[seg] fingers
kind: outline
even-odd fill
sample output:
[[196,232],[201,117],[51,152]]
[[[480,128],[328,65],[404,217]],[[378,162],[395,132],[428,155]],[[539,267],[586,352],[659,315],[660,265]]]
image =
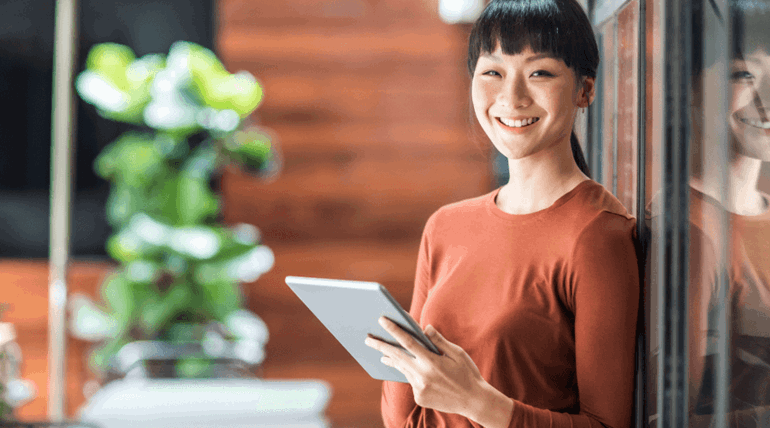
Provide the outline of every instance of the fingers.
[[398,359],[391,358],[387,356],[383,356],[380,360],[382,364],[394,368],[403,374],[406,378],[409,384],[415,384],[415,379],[414,374],[415,372],[410,364],[415,359],[408,357],[409,361]]
[[438,354],[442,356],[446,354],[446,350],[444,344],[448,343],[437,331],[433,326],[429,324],[423,331],[430,341],[435,347],[438,351]]
[[438,346],[438,342],[442,344],[452,344],[442,336],[432,325],[428,325],[424,331],[427,336]]
[[431,354],[428,350],[408,333],[392,321],[385,317],[380,317],[378,321],[381,326],[399,342],[399,344],[416,357],[421,358],[426,358]]
[[380,360],[384,365],[395,368],[402,372],[403,373],[405,373],[405,371],[398,363],[397,365],[397,360],[394,360],[394,359],[387,356],[383,356]]
[[414,365],[415,359],[404,350],[396,346],[390,344],[372,336],[368,336],[365,340],[366,345],[382,353],[383,355],[380,360],[384,365],[395,368],[403,374],[411,384],[412,363]]
[[438,348],[442,355],[450,354],[454,351],[463,350],[459,346],[449,341],[435,329],[432,325],[428,325],[424,331],[433,344]]
[[370,347],[376,350],[381,352],[385,356],[391,358],[406,358],[404,357],[413,358],[407,354],[404,350],[385,341],[379,338],[369,335],[365,340],[365,344]]

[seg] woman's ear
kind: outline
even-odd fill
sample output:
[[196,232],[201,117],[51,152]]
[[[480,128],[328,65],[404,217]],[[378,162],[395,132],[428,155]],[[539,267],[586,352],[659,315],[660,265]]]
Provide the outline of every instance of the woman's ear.
[[578,101],[578,107],[582,108],[586,108],[592,103],[595,96],[595,78],[591,77],[586,77],[582,79],[582,88],[580,89]]

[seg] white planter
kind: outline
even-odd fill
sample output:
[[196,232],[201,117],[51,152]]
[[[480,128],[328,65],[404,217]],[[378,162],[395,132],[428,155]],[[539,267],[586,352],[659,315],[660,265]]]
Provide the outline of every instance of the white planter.
[[140,426],[159,428],[184,427],[188,428],[239,427],[260,428],[264,427],[317,428],[326,428],[330,426],[324,415],[331,393],[329,385],[318,381],[268,381],[256,379],[138,379],[126,378],[108,384],[94,394],[88,402],[80,411],[80,420],[87,423],[93,423],[105,428],[124,428]]

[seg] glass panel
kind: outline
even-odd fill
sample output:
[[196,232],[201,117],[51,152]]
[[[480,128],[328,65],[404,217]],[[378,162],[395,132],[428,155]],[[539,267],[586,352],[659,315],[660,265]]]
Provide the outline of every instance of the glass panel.
[[615,173],[615,152],[614,148],[616,111],[616,70],[617,66],[616,49],[616,32],[615,19],[611,19],[598,30],[601,35],[602,46],[600,46],[602,67],[601,71],[602,93],[598,94],[600,103],[602,121],[601,125],[601,151],[602,157],[601,161],[602,167],[602,174],[594,178],[600,182],[609,190],[615,193],[614,179]]
[[728,114],[726,107],[727,55],[722,50],[727,47],[727,28],[723,18],[725,11],[716,4],[703,1],[693,20],[693,40],[692,137],[690,145],[690,269],[689,273],[690,327],[690,385],[689,394],[691,406],[690,419],[694,426],[724,425],[718,420],[723,418],[725,392],[724,375],[728,336],[725,276],[729,268],[726,263],[728,257],[726,194],[726,137]]
[[660,214],[664,126],[663,109],[665,100],[664,85],[664,58],[662,9],[664,0],[647,0],[645,4],[645,85],[646,94],[645,159],[645,214],[646,231],[652,234],[652,238],[645,236],[641,237],[646,244],[647,255],[644,290],[645,332],[647,339],[645,357],[646,366],[645,401],[645,420],[648,427],[659,427],[659,417],[657,409],[658,397],[658,361],[660,350],[660,335],[658,330],[659,300],[657,293],[659,283],[662,274],[659,261],[662,251],[662,224]]
[[617,126],[616,161],[615,167],[616,175],[616,195],[630,213],[636,214],[637,162],[638,138],[637,134],[638,114],[638,89],[639,5],[638,0],[632,0],[619,13],[617,21],[617,41],[618,45],[617,64]]
[[[731,9],[727,11],[724,1],[703,1],[700,19],[694,22],[694,72],[690,218],[691,222],[690,280],[691,324],[691,422],[697,426],[712,424],[735,427],[768,426],[770,419],[770,212],[765,163],[770,157],[770,0],[730,1]],[[727,411],[727,423],[723,423],[720,410]]]
[[614,15],[617,10],[627,1],[625,0],[595,0],[593,6],[592,20],[596,23],[602,23],[608,18]]

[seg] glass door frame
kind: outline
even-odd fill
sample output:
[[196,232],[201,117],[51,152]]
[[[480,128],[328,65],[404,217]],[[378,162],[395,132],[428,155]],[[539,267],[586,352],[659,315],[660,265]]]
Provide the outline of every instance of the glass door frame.
[[[636,206],[637,232],[640,239],[640,260],[656,265],[655,278],[642,278],[643,292],[640,301],[644,302],[644,287],[655,284],[658,301],[655,308],[641,307],[637,340],[634,427],[687,427],[689,422],[689,331],[688,306],[690,238],[689,200],[690,194],[690,143],[692,135],[693,47],[693,19],[707,7],[728,12],[727,0],[638,0],[639,14],[638,52],[637,145],[637,202]],[[656,29],[663,39],[662,52],[651,52],[657,66],[662,65],[662,81],[663,106],[649,106],[662,109],[664,124],[652,139],[660,141],[660,196],[659,201],[660,221],[653,225],[657,242],[651,242],[652,232],[646,223],[647,183],[647,145],[648,107],[646,85],[654,83],[647,80],[648,63],[647,58],[647,37],[654,24],[660,27]],[[719,338],[716,365],[714,418],[717,426],[726,426],[729,375],[728,352],[729,336],[726,274],[720,273],[717,317]],[[603,165],[604,134],[601,128],[605,88],[617,91],[617,85],[599,80],[596,99],[597,105],[589,111],[587,135],[587,158],[590,168],[603,178],[602,170],[608,167],[615,169],[617,165]],[[729,75],[731,19],[724,19],[722,28],[711,29],[704,46],[721,66],[720,72],[726,82]],[[632,2],[623,0],[595,0],[588,3],[589,15],[595,28],[605,24]],[[728,117],[728,84],[723,88],[719,94],[720,109],[716,117]],[[726,124],[718,125],[723,151],[719,157],[727,164],[728,131]],[[652,404],[647,402],[646,385],[655,385],[655,415],[649,415]],[[658,345],[656,355],[652,355],[648,340],[652,328],[657,329]],[[646,383],[648,362],[658,364],[655,382]],[[647,19],[652,7],[658,8],[658,20]],[[655,260],[647,258],[652,244],[658,247]],[[613,134],[612,149],[617,154],[618,136]],[[727,238],[727,217],[722,220],[723,237]],[[600,52],[605,42],[597,30]],[[646,272],[645,267],[640,261],[640,273]]]

